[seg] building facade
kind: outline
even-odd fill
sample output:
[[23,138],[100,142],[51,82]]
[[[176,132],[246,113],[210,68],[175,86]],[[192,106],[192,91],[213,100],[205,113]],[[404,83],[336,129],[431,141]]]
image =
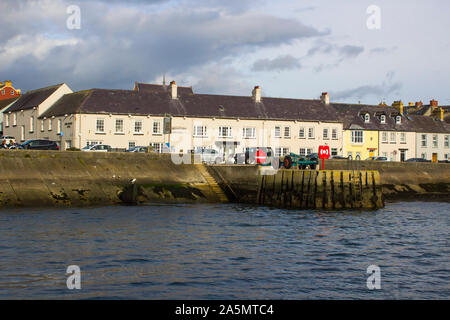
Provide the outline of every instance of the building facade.
[[8,80],[4,82],[0,82],[0,101],[2,100],[6,100],[20,97],[21,93],[21,91],[20,89],[16,89],[12,86],[12,82]]

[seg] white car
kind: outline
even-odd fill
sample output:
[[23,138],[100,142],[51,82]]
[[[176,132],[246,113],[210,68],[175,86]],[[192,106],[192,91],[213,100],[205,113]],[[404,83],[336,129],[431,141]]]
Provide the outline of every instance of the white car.
[[93,152],[106,152],[111,151],[111,146],[107,145],[98,144],[96,145],[87,146],[81,149],[82,151]]

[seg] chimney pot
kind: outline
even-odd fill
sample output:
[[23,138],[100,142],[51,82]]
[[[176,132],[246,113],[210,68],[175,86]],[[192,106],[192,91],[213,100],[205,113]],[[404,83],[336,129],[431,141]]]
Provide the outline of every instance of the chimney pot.
[[178,99],[177,90],[177,86],[175,81],[171,81],[170,83],[171,91],[171,98],[174,99]]
[[431,107],[436,108],[434,107],[438,107],[438,101],[437,101],[433,99],[430,101],[430,103]]
[[261,101],[261,91],[260,86],[255,86],[252,92],[252,94],[253,98],[256,103],[260,103]]
[[328,92],[322,92],[322,94],[320,98],[322,102],[323,103],[327,105],[330,103],[330,100]]

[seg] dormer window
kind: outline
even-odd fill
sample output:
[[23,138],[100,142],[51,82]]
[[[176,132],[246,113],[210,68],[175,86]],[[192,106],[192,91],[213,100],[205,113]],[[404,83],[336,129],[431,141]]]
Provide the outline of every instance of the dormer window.
[[380,118],[380,123],[385,124],[386,122],[386,116],[385,115],[381,115]]
[[370,117],[369,113],[366,113],[364,116],[364,122],[366,123],[370,122]]
[[395,119],[395,123],[397,124],[401,124],[401,116],[396,116]]

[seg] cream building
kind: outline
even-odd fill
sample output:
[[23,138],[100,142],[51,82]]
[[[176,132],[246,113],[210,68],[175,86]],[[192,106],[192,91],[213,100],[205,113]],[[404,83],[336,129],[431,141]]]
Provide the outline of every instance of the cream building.
[[38,118],[60,99],[60,98],[66,94],[72,93],[72,91],[65,83],[57,85],[30,91],[23,95],[3,112],[4,118],[4,135],[13,136],[19,142],[23,142],[29,139],[33,139],[42,138],[40,127],[38,127]]
[[229,157],[250,147],[271,146],[277,155],[293,152],[304,155],[317,152],[319,145],[329,145],[334,155],[342,154],[342,124],[336,121],[336,113],[324,96],[319,100],[282,99],[261,97],[260,88],[256,86],[251,96],[231,96],[194,94],[191,88],[183,87],[179,88],[173,81],[169,86],[157,85],[136,84],[134,90],[108,90],[96,89],[67,94],[39,117],[39,133],[41,137],[58,141],[63,148],[74,147],[81,148],[87,145],[103,143],[110,145],[116,149],[127,149],[133,146],[144,146],[151,145],[158,151],[184,152],[201,148],[214,149]]

